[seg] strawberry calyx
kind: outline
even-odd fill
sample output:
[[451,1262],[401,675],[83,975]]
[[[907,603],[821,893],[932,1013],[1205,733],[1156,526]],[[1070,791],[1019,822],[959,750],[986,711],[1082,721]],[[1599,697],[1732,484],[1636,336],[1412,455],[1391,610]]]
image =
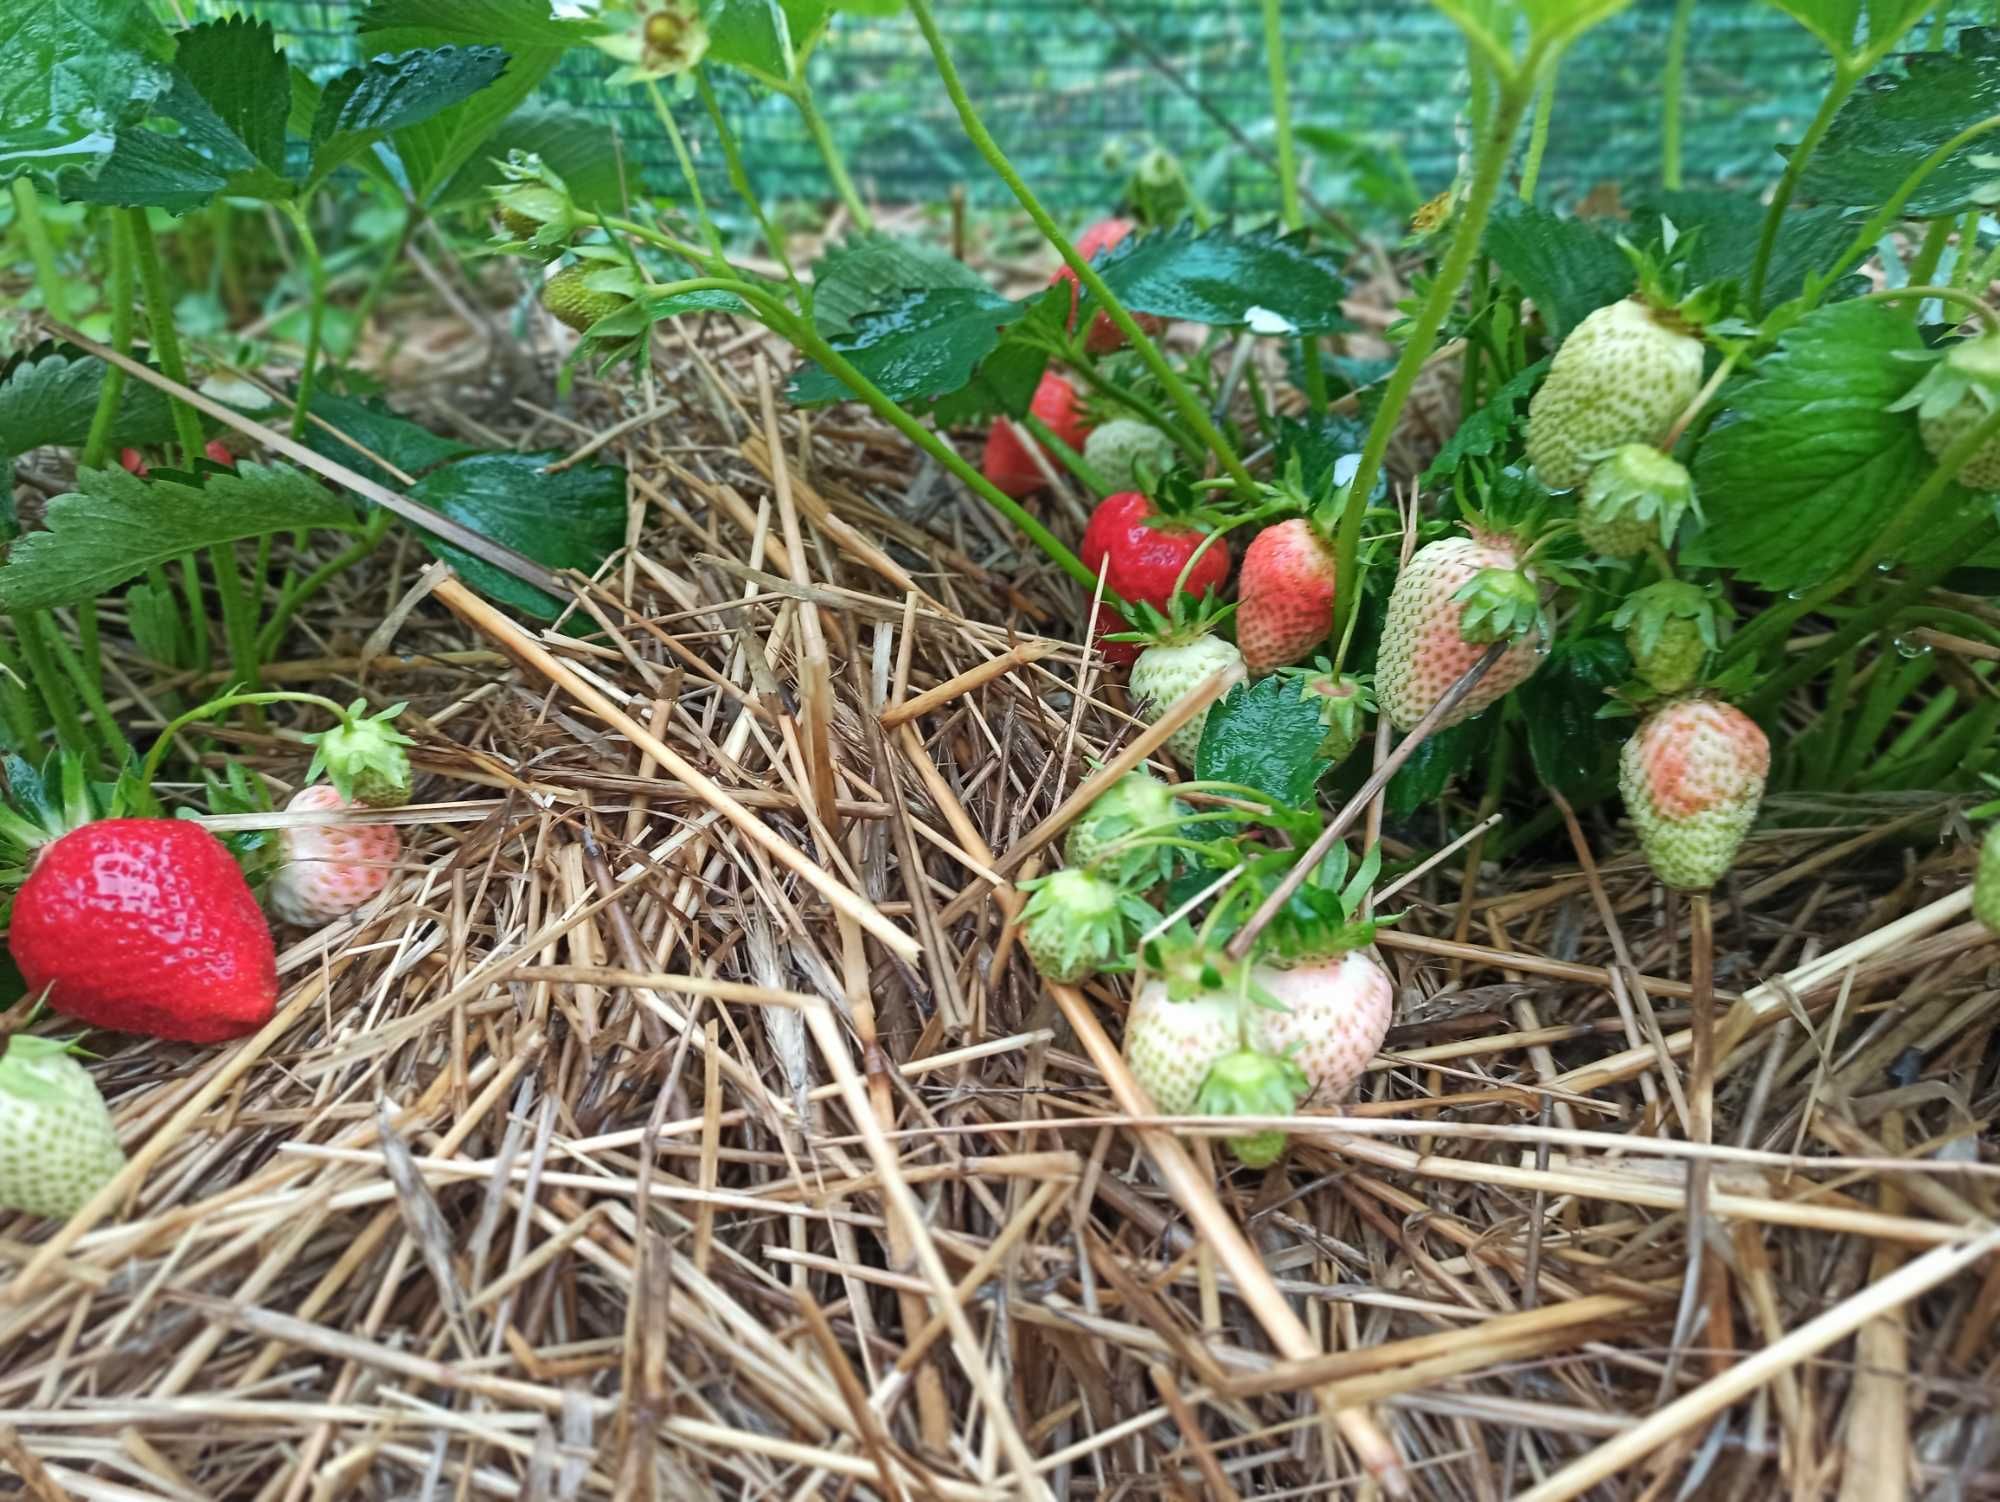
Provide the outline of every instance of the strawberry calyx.
[[[1198,1115],[1220,1118],[1290,1116],[1311,1089],[1311,1082],[1300,1067],[1289,1058],[1246,1047],[1215,1060],[1200,1086],[1194,1109]],[[1280,1129],[1270,1128],[1226,1139],[1233,1154],[1249,1168],[1269,1167],[1283,1151],[1287,1135]]]
[[1942,351],[1911,352],[1905,358],[1931,360],[1931,368],[1899,399],[1884,409],[1892,412],[1915,409],[1920,419],[1935,422],[1952,412],[1970,394],[1988,413],[2000,407],[2000,333],[1985,333],[1961,340]]
[[1312,666],[1283,667],[1277,670],[1281,677],[1299,682],[1302,693],[1315,697],[1326,736],[1317,751],[1321,757],[1337,765],[1351,753],[1366,727],[1367,719],[1377,711],[1371,677],[1337,672],[1328,658],[1319,657]]
[[1047,876],[1021,881],[1017,885],[1031,894],[1020,919],[1024,946],[1046,978],[1069,984],[1090,974],[1129,967],[1127,947],[1134,925],[1147,926],[1159,916],[1141,899],[1128,893],[1118,881],[1087,868],[1067,867]]
[[395,808],[409,801],[413,775],[405,747],[415,743],[392,723],[409,706],[401,701],[371,716],[365,699],[356,699],[333,728],[302,737],[316,749],[305,780],[309,784],[324,774],[346,802],[373,808]]
[[1515,640],[1541,625],[1542,600],[1534,582],[1520,568],[1489,568],[1480,570],[1451,597],[1464,607],[1460,617],[1460,633],[1466,641],[1476,644]]
[[128,764],[111,783],[93,779],[84,760],[70,751],[55,751],[39,768],[17,755],[8,756],[3,763],[10,799],[0,807],[0,881],[19,882],[39,851],[77,828],[109,818],[161,817],[163,808],[135,764]]
[[1722,623],[1733,618],[1735,613],[1716,585],[1699,585],[1676,579],[1665,579],[1645,587],[1629,595],[1611,618],[1612,628],[1627,632],[1628,644],[1636,660],[1654,653],[1671,622],[1682,620],[1693,622],[1706,649],[1712,652],[1720,647]]
[[1149,602],[1128,602],[1130,614],[1137,617],[1132,631],[1105,634],[1104,640],[1141,643],[1151,646],[1180,646],[1213,634],[1236,608],[1234,603],[1222,603],[1211,588],[1198,597],[1183,590],[1176,590],[1165,613]]
[[1065,855],[1072,867],[1102,867],[1127,888],[1143,889],[1169,877],[1173,864],[1172,849],[1164,844],[1143,842],[1143,836],[1173,831],[1189,814],[1168,783],[1141,770],[1121,776],[1072,823],[1065,837]]
[[[1631,557],[1643,550],[1645,533],[1656,531],[1662,547],[1671,546],[1684,518],[1691,515],[1698,521],[1702,518],[1692,479],[1683,464],[1649,444],[1631,443],[1617,449],[1592,469],[1579,502],[1579,518],[1586,528],[1586,541],[1608,556]],[[1630,530],[1639,547],[1621,546],[1606,552],[1607,528],[1615,532]],[[1614,525],[1625,523],[1639,524],[1629,529]]]
[[566,248],[577,231],[589,227],[593,221],[578,210],[563,180],[534,153],[511,150],[505,160],[496,163],[504,181],[490,191],[502,229],[494,238],[502,249],[534,252],[549,260]]

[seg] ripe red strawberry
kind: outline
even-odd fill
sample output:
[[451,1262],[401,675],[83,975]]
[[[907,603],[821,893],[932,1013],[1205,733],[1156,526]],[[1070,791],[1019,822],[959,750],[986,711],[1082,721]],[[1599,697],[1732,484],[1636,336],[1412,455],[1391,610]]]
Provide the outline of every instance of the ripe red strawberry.
[[1976,863],[1971,911],[1974,917],[1996,934],[2000,934],[2000,821],[1988,828],[1982,843]]
[[[1044,488],[1047,482],[1035,459],[1007,419],[996,419],[988,435],[982,459],[982,473],[996,488],[1017,500]],[[1089,429],[1074,385],[1056,370],[1046,370],[1030,403],[1030,412],[1073,449],[1081,451]]]
[[[1095,507],[1081,541],[1080,556],[1087,568],[1104,571],[1108,590],[1133,604],[1148,604],[1169,614],[1177,582],[1194,599],[1222,587],[1230,571],[1230,551],[1226,539],[1219,537],[1202,549],[1208,533],[1160,514],[1147,496],[1134,491],[1109,495]],[[1109,663],[1126,664],[1136,660],[1140,649],[1137,643],[1103,641],[1107,633],[1131,630],[1132,624],[1112,611],[1100,611],[1099,645]],[[1191,568],[1187,565],[1198,549],[1202,552]]]
[[235,468],[236,458],[230,449],[219,440],[209,440],[204,446],[204,453],[207,458],[216,464],[229,468]]
[[1204,1080],[1216,1061],[1244,1046],[1245,1019],[1253,1008],[1242,998],[1221,988],[1197,989],[1179,999],[1172,997],[1168,981],[1156,977],[1143,984],[1134,996],[1126,1019],[1123,1051],[1127,1063],[1161,1115],[1191,1115]]
[[[301,824],[284,828],[285,861],[270,880],[269,895],[272,910],[285,922],[305,927],[322,925],[355,910],[382,890],[392,875],[401,847],[400,835],[393,825]],[[332,785],[320,784],[302,790],[286,805],[289,812],[339,811],[351,807]]]
[[[1074,244],[1078,255],[1087,262],[1118,245],[1135,230],[1134,223],[1121,217],[1098,221],[1086,229]],[[1093,354],[1103,354],[1118,350],[1126,341],[1126,337],[1104,311],[1095,315],[1086,337],[1086,349]],[[1074,270],[1065,263],[1051,276],[1050,285],[1066,281],[1071,287],[1071,305],[1067,327],[1074,328],[1081,292],[1079,280]],[[1155,336],[1165,328],[1165,320],[1151,314],[1135,314],[1134,319],[1149,336]]]
[[1393,986],[1382,966],[1360,949],[1280,969],[1264,963],[1252,968],[1251,983],[1284,1006],[1284,1011],[1262,1010],[1261,1015],[1267,1046],[1301,1066],[1312,1087],[1308,1100],[1324,1104],[1344,1097],[1379,1049],[1393,1016]]
[[1437,728],[1442,729],[1476,715],[1533,674],[1539,665],[1543,641],[1535,575],[1520,567],[1512,540],[1497,534],[1475,533],[1470,536],[1444,538],[1419,550],[1398,575],[1391,594],[1378,655],[1376,690],[1380,706],[1397,728],[1409,731],[1482,656],[1492,641],[1511,635],[1512,643],[1460,704]]
[[138,449],[128,446],[120,449],[119,460],[122,467],[132,474],[143,478],[149,474],[149,467]]
[[1305,518],[1292,518],[1261,530],[1246,548],[1239,580],[1236,636],[1249,672],[1257,675],[1302,659],[1325,640],[1332,628],[1337,566],[1333,552]]
[[270,931],[236,862],[219,840],[195,823],[171,819],[114,818],[84,824],[43,847],[13,906],[8,947],[31,991],[50,988],[49,1005],[95,1026],[186,1042],[215,1042],[249,1034],[272,1017],[277,995],[275,955]]
[[1743,838],[1755,820],[1770,762],[1769,744],[1762,730],[1739,709],[1706,697],[1690,697],[1668,702],[1647,715],[1621,753],[1620,788],[1648,861],[1657,876],[1670,887],[1686,890],[1708,890],[1726,873]]
[[125,1160],[108,1110],[92,1078],[65,1042],[39,1036],[17,1035],[0,1044],[0,1207],[53,1218],[69,1218],[123,1167]]

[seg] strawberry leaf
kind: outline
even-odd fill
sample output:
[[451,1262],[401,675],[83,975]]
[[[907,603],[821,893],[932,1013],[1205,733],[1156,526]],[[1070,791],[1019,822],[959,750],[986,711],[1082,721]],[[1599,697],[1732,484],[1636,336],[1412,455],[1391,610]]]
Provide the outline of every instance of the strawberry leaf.
[[1630,731],[1598,717],[1609,691],[1631,675],[1632,663],[1624,643],[1617,635],[1595,634],[1558,640],[1535,675],[1516,690],[1527,729],[1529,751],[1537,775],[1544,785],[1571,796],[1605,783],[1614,772],[1616,749]]
[[1317,754],[1325,735],[1317,702],[1306,695],[1297,679],[1274,675],[1235,686],[1208,714],[1196,759],[1199,778],[1240,784],[1270,795],[1282,808],[1305,808],[1311,804],[1316,784],[1331,764]]
[[1392,812],[1404,816],[1436,802],[1455,777],[1472,763],[1500,715],[1489,711],[1470,721],[1430,735],[1421,743],[1391,780],[1387,789],[1387,804]]
[[869,313],[898,303],[914,292],[939,289],[990,290],[977,272],[942,248],[876,231],[852,234],[814,265],[812,279],[812,311],[815,328],[830,339],[852,333],[856,320]]
[[[19,359],[0,381],[0,455],[17,455],[45,445],[79,446],[84,443],[98,402],[106,368],[101,361],[65,345],[45,345]],[[143,381],[126,380],[111,432],[115,441],[139,446],[164,442],[175,435],[166,399]]]
[[1634,268],[1613,238],[1585,220],[1563,217],[1508,197],[1495,207],[1485,235],[1485,251],[1531,298],[1553,337],[1559,338],[1589,313],[1626,295],[1634,288]]
[[[1747,283],[1764,226],[1766,207],[1753,195],[1715,190],[1658,191],[1633,210],[1633,232],[1642,239],[1660,239],[1667,221],[1675,227],[1688,285],[1703,286],[1721,282]],[[1845,209],[1835,204],[1788,212],[1781,219],[1766,274],[1764,298],[1768,307],[1798,296],[1810,275],[1833,263],[1849,244],[1855,231]],[[1861,278],[1849,279],[1860,287]]]
[[[1351,327],[1340,310],[1346,288],[1337,257],[1314,250],[1303,232],[1285,235],[1273,227],[1238,236],[1220,228],[1199,232],[1186,223],[1174,229],[1129,237],[1094,263],[1105,282],[1130,311],[1219,327],[1248,327],[1258,333],[1277,335],[1334,332]],[[1085,294],[1078,315],[1078,328],[1088,328],[1096,300]]]
[[359,398],[315,390],[310,404],[313,417],[324,420],[307,425],[304,441],[316,452],[388,487],[405,483],[335,434],[342,435],[414,479],[442,464],[479,452],[474,446],[435,434],[397,414],[379,398]]
[[1727,410],[1702,441],[1694,471],[1708,524],[1684,550],[1689,561],[1732,568],[1766,589],[1785,590],[1818,584],[1852,562],[1878,531],[1885,513],[1930,469],[1912,413],[1886,411],[1925,373],[1922,363],[1902,357],[1922,351],[1921,341],[1909,320],[1880,305],[1849,302],[1817,310],[1798,323],[1752,378],[1729,391]]
[[[1000,344],[1002,332],[1028,315],[1041,301],[1052,297],[1066,307],[1069,289],[1063,285],[1018,303],[982,286],[929,289],[911,293],[886,309],[856,318],[851,334],[833,344],[865,376],[898,402],[920,405],[965,389]],[[796,404],[808,406],[849,399],[853,394],[842,381],[812,362],[794,374],[788,394]]]
[[310,182],[315,184],[386,136],[410,130],[473,96],[500,77],[509,65],[508,53],[497,47],[453,44],[377,56],[334,77],[321,92],[311,129],[312,159]]
[[0,573],[0,610],[44,609],[88,601],[159,563],[215,545],[276,533],[317,529],[358,530],[360,524],[351,506],[304,473],[286,466],[245,461],[235,470],[207,474],[199,485],[171,479],[143,480],[118,468],[80,471],[77,491],[53,498],[46,511],[46,528],[16,540]]
[[[1887,200],[1926,157],[1967,128],[1990,116],[2000,92],[2000,29],[1972,26],[1959,32],[1957,52],[1921,52],[1904,57],[1901,71],[1874,75],[1843,104],[1802,172],[1798,191],[1806,198],[1832,207],[1873,206]],[[1994,165],[1995,141],[1987,136],[1967,143],[1944,160],[1921,182],[1905,206],[1905,214],[1921,219],[1947,216],[2000,201],[2000,169]]]
[[1423,476],[1427,484],[1452,474],[1467,458],[1488,458],[1504,447],[1525,421],[1524,404],[1548,368],[1550,361],[1547,357],[1523,369],[1490,395],[1485,405],[1463,420]]
[[112,153],[121,134],[138,123],[150,103],[168,90],[174,43],[149,6],[122,0],[65,0],[61,4],[16,3],[0,8],[0,158],[8,178],[27,172],[59,173],[73,181],[94,176]]

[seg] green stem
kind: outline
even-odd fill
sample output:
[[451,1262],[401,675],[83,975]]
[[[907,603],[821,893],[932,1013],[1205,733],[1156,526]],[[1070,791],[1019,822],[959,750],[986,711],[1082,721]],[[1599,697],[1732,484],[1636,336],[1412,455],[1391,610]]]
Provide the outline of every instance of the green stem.
[[1423,306],[1412,325],[1369,432],[1339,526],[1336,545],[1336,606],[1345,618],[1358,607],[1357,577],[1362,521],[1386,451],[1408,396],[1435,346],[1440,331],[1476,257],[1529,96],[1521,77],[1517,76],[1501,82],[1490,125],[1476,157],[1472,182],[1460,207],[1458,225]]
[[1519,197],[1524,202],[1532,202],[1547,143],[1558,69],[1551,65],[1536,92],[1529,142],[1522,169],[1519,187]]
[[256,617],[245,592],[234,547],[228,544],[217,544],[208,550],[216,582],[232,672],[238,681],[254,689],[260,681],[261,661],[257,650]]
[[34,753],[46,727],[37,711],[39,706],[27,685],[26,673],[4,634],[0,634],[0,714],[19,752],[26,757]]
[[[1851,653],[1857,645],[1879,631],[1987,543],[1997,527],[1992,516],[1980,516],[1942,543],[1933,561],[1916,570],[1867,609],[1856,611],[1828,640],[1767,682],[1749,702],[1753,714],[1775,706],[1797,687],[1814,679],[1824,668]],[[1724,662],[1735,655],[1725,647]]]
[[1677,0],[1670,30],[1662,84],[1662,186],[1669,191],[1682,189],[1682,111],[1686,56],[1695,0]]
[[728,269],[725,249],[718,230],[707,210],[692,160],[680,131],[655,80],[647,79],[646,86],[649,98],[672,146],[689,193],[695,214],[712,251],[710,267],[717,275],[726,274]]
[[1919,302],[1931,298],[1961,306],[1982,321],[1989,333],[2000,333],[2000,314],[1971,292],[1953,286],[1912,284],[1900,288],[1886,289],[1864,295],[1853,300],[1863,302],[1885,302],[1915,299]]
[[1837,61],[1833,76],[1818,112],[1800,142],[1793,148],[1767,210],[1749,279],[1746,299],[1753,314],[1761,316],[1763,295],[1770,264],[1784,216],[1794,196],[1803,169],[1831,125],[1841,105],[1859,81],[1861,74],[1851,71],[1846,63]]
[[77,702],[51,648],[52,627],[46,611],[34,610],[14,613],[16,634],[27,671],[26,678],[40,695],[53,723],[59,745],[78,754],[89,754],[91,739],[83,727]]
[[198,673],[207,673],[212,663],[212,647],[208,625],[208,614],[198,567],[194,555],[183,555],[176,560],[187,609],[191,645],[194,657],[192,666]]
[[717,134],[724,156],[727,172],[733,186],[760,226],[768,249],[781,266],[802,306],[809,307],[808,294],[799,281],[788,255],[784,240],[771,221],[748,176],[735,135],[721,110],[704,65],[695,71],[697,89]]
[[299,241],[306,265],[310,294],[306,338],[289,435],[296,441],[303,437],[309,414],[322,338],[324,313],[328,292],[327,272],[305,209],[297,203],[288,203],[285,208]]
[[352,332],[348,345],[340,354],[349,355],[358,346],[377,305],[385,294],[407,251],[408,246],[414,235],[422,213],[420,206],[406,203],[404,219],[393,250],[380,260],[355,309],[351,322]]
[[88,662],[69,646],[58,630],[50,629],[47,640],[48,647],[65,674],[75,686],[91,716],[91,725],[108,756],[108,766],[122,767],[132,751],[122,736],[103,694],[93,656]]
[[[1931,221],[1916,256],[1909,266],[1907,281],[1911,285],[1931,282],[1953,229],[1953,221],[1947,218],[1939,218]],[[1920,308],[1912,308],[1910,312],[1913,321],[1919,316]]]
[[846,207],[856,229],[865,233],[874,229],[873,219],[850,176],[843,157],[825,121],[818,111],[812,90],[804,75],[801,61],[801,72],[784,91],[796,107],[821,155],[837,193]]
[[1838,261],[1824,275],[1810,282],[1808,293],[1811,302],[1856,264],[1872,252],[1890,225],[1900,217],[1905,204],[1931,172],[1967,144],[2000,127],[2000,113],[1969,126],[1934,150],[1906,176],[1896,190],[1857,233]]
[[[146,208],[127,209],[127,221],[131,234],[134,257],[146,300],[153,355],[167,379],[184,386],[188,382],[174,321],[171,297]],[[193,470],[204,445],[195,411],[176,397],[167,398],[186,469]]]
[[1083,456],[1050,428],[1042,419],[1030,412],[1018,419],[1031,435],[1046,449],[1076,478],[1092,492],[1099,497],[1112,493],[1113,489],[1088,463]]
[[938,72],[969,139],[1068,265],[1168,393],[1190,431],[1200,439],[1239,487],[1247,492],[1254,490],[1254,481],[1196,397],[1090,263],[1082,259],[986,129],[967,94],[936,23],[930,0],[910,0],[910,7],[934,57]]
[[[129,227],[115,210],[104,210],[110,230],[111,265],[110,278],[111,345],[119,354],[130,355],[133,332],[133,258]],[[100,468],[107,457],[117,410],[121,400],[126,378],[123,368],[108,364],[79,463],[82,468]]]
[[1187,455],[1198,463],[1206,461],[1208,451],[1186,434],[1165,413],[1152,403],[1116,384],[1097,370],[1093,362],[1086,361],[1070,367],[1071,373],[1098,395],[1107,401],[1127,408],[1166,435]]
[[378,508],[371,513],[358,540],[301,579],[288,582],[273,615],[257,635],[254,649],[262,660],[275,654],[296,611],[329,582],[370,555],[379,544],[394,518],[389,512]]
[[1263,0],[1262,20],[1274,122],[1276,159],[1284,223],[1288,229],[1297,229],[1303,223],[1284,55],[1285,43],[1281,0]]
[[64,323],[69,322],[66,291],[56,261],[53,245],[41,214],[39,198],[30,179],[24,175],[15,178],[12,185],[18,220],[34,266],[45,309],[51,318]]
[[257,706],[285,702],[316,705],[332,712],[343,723],[349,719],[347,707],[321,695],[291,691],[267,691],[252,693],[230,692],[196,707],[175,718],[159,733],[140,768],[140,780],[144,786],[151,786],[168,749],[179,732],[194,723],[214,717],[229,709],[240,706]]

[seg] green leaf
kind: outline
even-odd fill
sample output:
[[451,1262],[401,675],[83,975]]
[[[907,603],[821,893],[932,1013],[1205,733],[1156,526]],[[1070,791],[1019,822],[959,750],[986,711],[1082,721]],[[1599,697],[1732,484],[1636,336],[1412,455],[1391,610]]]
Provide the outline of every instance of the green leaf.
[[1930,0],[1842,0],[1771,0],[1772,4],[1798,22],[1837,60],[1857,56],[1865,48],[1886,49],[1927,11]]
[[617,153],[608,149],[604,121],[564,104],[530,103],[508,116],[436,196],[439,206],[486,202],[486,189],[504,180],[495,164],[511,151],[535,154],[562,179],[580,209],[612,209],[618,207],[623,193]]
[[704,0],[702,11],[710,36],[707,59],[744,70],[773,86],[787,83],[797,60],[808,51],[829,18],[830,6],[823,0]]
[[[379,399],[351,397],[315,390],[311,402],[311,413],[335,430],[415,479],[440,465],[480,452],[476,446],[440,436],[398,415]],[[387,487],[399,488],[405,483],[316,422],[306,427],[305,441],[315,452]]]
[[1508,197],[1495,207],[1485,235],[1484,250],[1531,297],[1553,337],[1560,338],[1586,315],[1629,294],[1636,282],[1632,265],[1613,239],[1587,221],[1559,216]]
[[441,41],[495,45],[512,50],[563,49],[585,42],[604,30],[601,24],[591,19],[554,16],[545,0],[372,0],[355,23],[356,34],[369,38],[371,45],[382,45],[378,33],[411,30],[433,33]]
[[[65,346],[52,346],[21,359],[0,382],[0,455],[18,455],[46,445],[81,446],[85,441],[98,403],[106,368],[102,361]],[[127,378],[111,431],[114,441],[139,446],[164,442],[175,435],[166,399],[154,387]]]
[[1489,396],[1485,405],[1464,419],[1442,447],[1423,477],[1427,484],[1449,477],[1467,458],[1489,458],[1501,450],[1525,422],[1523,405],[1550,365],[1550,356],[1523,369]]
[[0,9],[0,182],[28,172],[93,177],[110,155],[121,132],[142,118],[151,102],[168,91],[173,42],[148,5],[126,0],[12,0]]
[[285,165],[285,123],[289,100],[286,55],[276,46],[271,25],[238,17],[208,22],[180,33],[175,58],[176,69],[208,105],[217,120],[257,163],[282,176]]
[[418,125],[490,85],[508,66],[508,55],[498,47],[451,45],[380,55],[335,77],[322,91],[312,129],[312,182],[317,182],[380,138]]
[[1776,591],[1816,585],[1851,563],[1880,528],[1886,514],[1930,468],[1913,414],[1886,410],[1924,374],[1922,363],[1903,357],[1923,347],[1911,322],[1880,304],[1849,302],[1816,310],[1792,329],[1751,379],[1726,390],[1726,410],[1701,443],[1693,469],[1707,523],[1689,547],[1690,560],[1734,568],[1750,581]]
[[1490,710],[1475,719],[1428,736],[1391,779],[1385,792],[1388,809],[1399,815],[1408,815],[1437,802],[1456,776],[1470,766],[1500,716]]
[[818,332],[830,339],[850,333],[858,316],[891,306],[911,292],[946,289],[990,290],[977,272],[941,248],[876,231],[852,234],[829,252],[813,267],[813,319]]
[[167,560],[214,545],[275,533],[318,529],[356,530],[359,524],[350,506],[307,475],[290,467],[245,461],[235,471],[210,474],[200,486],[167,480],[143,480],[117,468],[81,471],[77,491],[53,498],[46,512],[47,530],[29,533],[14,543],[0,574],[0,610],[44,609],[85,602]]
[[[554,569],[574,568],[591,574],[623,543],[626,523],[626,471],[615,466],[583,465],[551,474],[542,471],[564,455],[553,451],[533,454],[485,453],[434,470],[407,492],[409,497]],[[466,551],[418,530],[428,550],[449,562],[474,589],[539,619],[555,620],[564,604]]]
[[1317,701],[1306,696],[1301,679],[1272,674],[1254,682],[1238,684],[1208,712],[1196,760],[1199,778],[1234,783],[1261,790],[1287,809],[1310,806],[1317,783],[1331,764],[1317,754],[1325,735]]
[[[1106,283],[1129,310],[1170,319],[1223,327],[1250,326],[1261,333],[1328,333],[1350,328],[1340,309],[1346,288],[1337,256],[1314,251],[1303,232],[1286,235],[1274,227],[1239,235],[1218,227],[1202,234],[1186,222],[1171,230],[1128,237],[1094,264]],[[1085,296],[1077,325],[1087,328],[1094,299]]]
[[[998,344],[1001,330],[1022,316],[1027,307],[983,287],[931,289],[912,293],[887,309],[859,317],[850,336],[830,342],[865,376],[897,402],[921,402],[961,390]],[[815,363],[808,363],[793,376],[788,394],[793,403],[808,406],[849,399],[856,393]]]
[[[494,134],[557,65],[566,47],[585,41],[598,29],[594,23],[564,21],[551,16],[547,0],[455,0],[447,5],[435,0],[377,0],[359,23],[371,46],[393,52],[459,42],[495,42],[511,50],[506,72],[466,100],[393,132],[392,143],[419,200],[430,203],[447,191],[456,173],[489,143]],[[598,157],[608,159],[601,124],[598,129]]]
[[1631,658],[1621,638],[1615,634],[1593,634],[1558,640],[1537,672],[1516,691],[1526,726],[1531,759],[1542,784],[1571,796],[1602,782],[1614,769],[1617,748],[1630,733],[1630,723],[1597,718],[1607,701],[1607,692],[1628,680],[1632,672]]
[[[1925,158],[1965,129],[2000,112],[2000,29],[1977,27],[1960,31],[1957,52],[1919,52],[1903,59],[1903,71],[1871,76],[1845,101],[1800,176],[1801,196],[1824,205],[1871,207],[1886,201]],[[1913,218],[1945,217],[2000,200],[1999,138],[1990,135],[1968,142],[1938,165],[1916,189],[1903,210]]]
[[[1686,272],[1691,287],[1726,279],[1747,285],[1767,209],[1754,195],[1716,190],[1660,191],[1633,209],[1633,224],[1643,240],[1659,236],[1662,219],[1670,220],[1679,234],[1692,237],[1686,243]],[[1764,302],[1772,307],[1800,295],[1808,276],[1832,264],[1850,243],[1855,228],[1841,207],[1829,206],[1789,212],[1782,217],[1766,274]]]

